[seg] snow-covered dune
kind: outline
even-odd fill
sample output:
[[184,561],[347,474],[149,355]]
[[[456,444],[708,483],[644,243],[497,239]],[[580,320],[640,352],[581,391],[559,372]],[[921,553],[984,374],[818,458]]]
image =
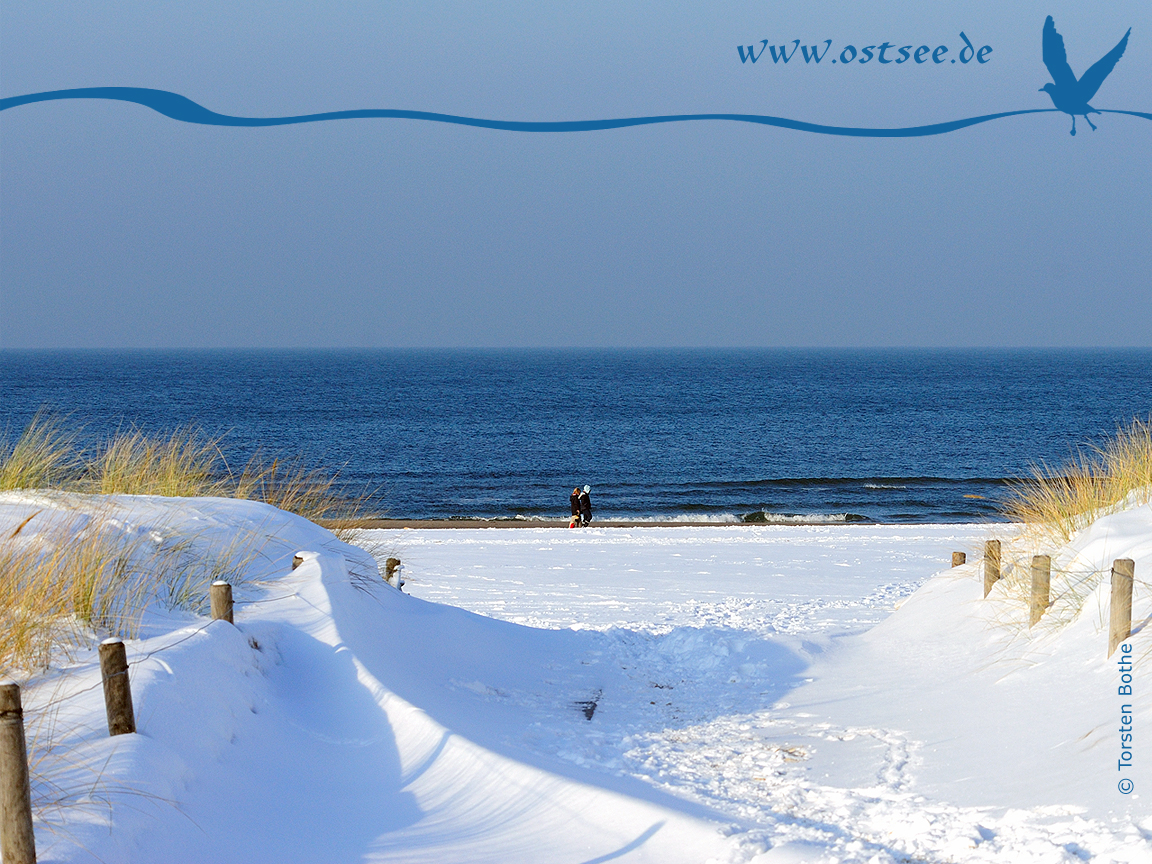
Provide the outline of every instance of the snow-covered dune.
[[[995,526],[799,526],[364,532],[360,546],[404,559],[408,595],[383,584],[372,556],[304,520],[259,504],[211,499],[116,498],[99,512],[133,536],[241,537],[260,548],[236,583],[236,626],[158,607],[147,612],[140,638],[127,643],[139,734],[107,738],[94,651],[82,651],[27,684],[30,731],[45,754],[35,769],[41,861],[654,861],[1152,861],[1152,812],[1140,796],[1152,778],[1137,762],[1132,794],[1117,792],[1116,663],[1104,658],[1104,585],[1093,591],[1079,616],[1063,627],[1014,627],[1015,601],[999,590],[984,601],[976,564],[939,573],[953,548],[974,551]],[[1152,571],[1152,510],[1146,507],[1100,520],[1053,565],[1088,568],[1115,557],[1135,557],[1138,577]],[[0,530],[37,512],[91,505],[76,498],[0,495]],[[1152,701],[1139,689],[1134,698],[1137,732],[1152,725]],[[1139,628],[1152,602],[1139,585],[1134,616]],[[1140,631],[1130,642],[1146,658]]]

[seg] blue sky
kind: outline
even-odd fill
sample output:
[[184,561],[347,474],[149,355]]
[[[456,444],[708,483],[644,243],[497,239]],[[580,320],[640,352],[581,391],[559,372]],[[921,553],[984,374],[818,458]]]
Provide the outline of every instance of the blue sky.
[[[1016,117],[933,138],[894,140],[836,138],[734,123],[680,124],[591,133],[532,135],[391,120],[361,120],[257,130],[191,126],[121,102],[56,102],[24,106],[0,113],[0,347],[755,346],[1152,345],[1152,122],[1114,115],[1093,116],[1098,132],[1057,113]],[[174,90],[218,112],[262,116],[357,108],[406,108],[502,119],[559,120],[696,112],[761,113],[835,125],[904,126],[1024,108],[1050,108],[1039,47],[1043,19],[1053,14],[1078,76],[1132,28],[1128,50],[1093,102],[1096,107],[1152,111],[1152,13],[1146,3],[1117,2],[1100,11],[1081,4],[763,3],[518,3],[172,4],[5,2],[0,13],[0,97],[70,87],[133,86]],[[959,31],[994,49],[987,64],[863,65],[739,63],[737,44],[790,43],[961,45]]]

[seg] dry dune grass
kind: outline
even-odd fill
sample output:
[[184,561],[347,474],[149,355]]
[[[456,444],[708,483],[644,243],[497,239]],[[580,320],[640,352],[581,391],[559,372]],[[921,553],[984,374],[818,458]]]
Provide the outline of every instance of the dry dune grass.
[[[223,537],[183,536],[160,525],[143,532],[126,527],[121,512],[97,496],[61,495],[47,507],[34,511],[15,525],[0,524],[0,677],[26,682],[105,635],[134,638],[145,610],[152,603],[206,613],[208,587],[216,578],[243,585],[251,562],[261,551],[263,538],[238,534]],[[37,831],[68,834],[69,813],[111,810],[113,796],[137,795],[162,800],[102,777],[104,765],[91,765],[76,752],[77,730],[88,730],[64,691],[76,689],[67,675],[58,677],[56,689],[47,700],[25,705],[26,734]],[[60,509],[64,502],[74,503],[74,508]]]
[[26,670],[48,667],[54,648],[67,648],[85,642],[85,633],[98,630],[128,636],[132,629],[140,576],[132,566],[136,545],[108,529],[96,527],[87,516],[78,514],[55,518],[51,524],[27,539],[19,536],[29,520],[16,527],[0,526],[5,533],[0,540],[0,668],[9,675],[18,667]]
[[85,491],[97,494],[141,494],[177,497],[191,497],[227,494],[226,478],[221,476],[220,468],[222,461],[217,440],[200,436],[193,428],[178,429],[165,438],[154,438],[135,430],[117,435],[105,442],[86,465],[77,485]]
[[[1054,470],[1042,465],[1035,468],[1032,477],[1017,483],[1004,509],[1007,516],[1022,526],[1022,531],[1002,548],[1002,579],[996,590],[1010,602],[1000,624],[1040,635],[1059,629],[1076,618],[1091,595],[1110,574],[1111,561],[1063,563],[1059,551],[1078,533],[1103,516],[1152,500],[1152,421],[1136,420],[1118,429],[1116,434],[1101,446],[1081,449],[1067,466]],[[1050,606],[1032,628],[1027,627],[1031,594],[1031,563],[1034,554],[1051,555]]]
[[257,453],[239,473],[231,471],[220,449],[220,438],[209,437],[194,427],[184,427],[164,436],[150,436],[136,429],[118,433],[87,452],[77,446],[75,436],[65,432],[61,421],[44,412],[38,413],[15,444],[5,449],[0,443],[0,491],[22,489],[58,489],[96,494],[131,494],[179,497],[219,496],[258,500],[311,519],[342,517],[352,518],[366,514],[367,496],[346,496],[338,484],[338,473],[306,466],[302,459],[289,459]]
[[195,537],[173,537],[160,541],[126,532],[98,496],[124,494],[182,497],[218,496],[258,500],[311,519],[356,516],[364,511],[364,500],[342,495],[335,474],[307,467],[302,461],[255,455],[238,475],[229,470],[218,440],[189,427],[158,438],[136,430],[119,433],[89,451],[82,450],[60,420],[41,411],[14,444],[0,451],[0,491],[50,489],[77,494],[69,508],[51,507],[33,514],[18,525],[0,525],[0,671],[45,669],[54,651],[89,642],[94,633],[133,636],[142,610],[155,599],[172,608],[204,609],[208,584],[220,577],[235,583],[263,544],[259,537],[236,536],[218,548]]
[[997,595],[1008,602],[993,619],[999,625],[1017,633],[1027,633],[1033,638],[1047,635],[1057,631],[1074,621],[1080,614],[1085,604],[1109,573],[1109,569],[1093,568],[1085,565],[1063,566],[1053,557],[1050,572],[1049,605],[1035,624],[1030,625],[1032,558],[1036,550],[1033,539],[1023,535],[1012,543],[1005,546],[1002,562],[1003,576],[995,589]]
[[1070,464],[1056,471],[1042,465],[1034,468],[1032,477],[1017,484],[1005,508],[1007,516],[1024,525],[1027,533],[1049,541],[1068,542],[1074,535],[1097,519],[1126,505],[1152,500],[1152,421],[1136,420],[1118,430],[1115,436],[1101,446],[1081,449]]
[[31,421],[21,437],[9,448],[0,441],[0,490],[27,488],[55,488],[70,484],[77,478],[80,469],[73,438],[63,431],[60,420],[40,411]]
[[291,460],[275,457],[266,462],[258,452],[245,467],[232,490],[232,497],[262,501],[283,510],[299,514],[314,520],[336,517],[355,518],[363,513],[365,506],[364,501],[340,495],[337,486],[337,476],[319,469],[309,468],[299,459]]
[[[231,472],[216,440],[188,427],[159,438],[134,430],[115,435],[89,451],[82,450],[60,420],[41,411],[11,447],[0,438],[0,490],[57,490],[22,499],[33,502],[42,495],[46,504],[12,524],[0,524],[0,677],[28,680],[106,635],[133,638],[149,605],[207,613],[209,585],[218,578],[242,586],[269,538],[255,533],[189,536],[156,525],[146,531],[128,528],[111,494],[183,497],[218,496],[258,500],[312,519],[361,514],[365,500],[342,495],[335,475],[294,460],[255,455],[238,475]],[[108,790],[102,778],[72,757],[64,745],[71,720],[60,721],[55,698],[44,708],[28,712],[31,728],[29,752],[37,819],[46,830],[64,830],[60,812],[111,804],[107,792],[132,793],[131,789]]]
[[220,577],[235,585],[243,583],[247,567],[260,552],[260,538],[238,535],[223,543],[156,529],[141,534],[127,529],[114,511],[97,506],[91,510],[38,510],[15,526],[0,525],[0,655],[0,674],[21,678],[47,668],[57,652],[67,656],[73,648],[89,645],[98,634],[134,638],[143,612],[155,600],[167,608],[206,611],[208,586]]

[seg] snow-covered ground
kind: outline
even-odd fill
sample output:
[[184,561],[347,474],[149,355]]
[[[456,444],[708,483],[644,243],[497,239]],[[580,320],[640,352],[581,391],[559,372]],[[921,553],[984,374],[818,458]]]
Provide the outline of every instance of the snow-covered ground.
[[[262,556],[244,562],[235,627],[186,612],[154,609],[128,650],[139,734],[107,739],[94,653],[85,650],[29,683],[30,733],[53,745],[36,767],[41,861],[729,862],[991,862],[1152,861],[1152,774],[1140,759],[1142,735],[1152,735],[1152,698],[1142,669],[1152,663],[1143,627],[1152,613],[1152,595],[1140,580],[1152,571],[1152,506],[1103,518],[1053,559],[1057,604],[1030,633],[1009,579],[984,601],[978,563],[946,570],[951,550],[965,550],[974,562],[986,536],[1010,537],[1008,526],[704,526],[687,528],[364,531],[356,543],[379,557],[403,558],[408,595],[383,584],[371,557],[312,524],[261,504],[210,499],[117,498],[115,524],[154,541],[242,537],[261,546]],[[1063,573],[1081,580],[1119,557],[1136,558],[1134,694],[1120,699],[1117,658],[1106,659],[1107,579],[1089,588],[1081,613],[1072,615]],[[86,505],[75,498],[0,495],[0,531],[37,511]],[[1119,773],[1121,704],[1134,706],[1134,767]],[[23,531],[34,538],[39,515]]]

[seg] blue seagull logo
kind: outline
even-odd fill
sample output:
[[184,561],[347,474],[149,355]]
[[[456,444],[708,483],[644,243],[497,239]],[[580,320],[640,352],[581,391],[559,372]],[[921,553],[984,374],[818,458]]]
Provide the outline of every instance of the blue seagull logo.
[[1055,83],[1047,83],[1039,91],[1048,93],[1056,109],[1072,116],[1073,125],[1070,134],[1076,135],[1076,117],[1081,115],[1095,132],[1096,128],[1089,118],[1088,113],[1102,113],[1093,108],[1089,103],[1125,51],[1131,28],[1114,48],[1087,70],[1078,81],[1068,63],[1063,39],[1056,30],[1052,16],[1048,16],[1044,24],[1042,38],[1042,53],[1043,61]]

